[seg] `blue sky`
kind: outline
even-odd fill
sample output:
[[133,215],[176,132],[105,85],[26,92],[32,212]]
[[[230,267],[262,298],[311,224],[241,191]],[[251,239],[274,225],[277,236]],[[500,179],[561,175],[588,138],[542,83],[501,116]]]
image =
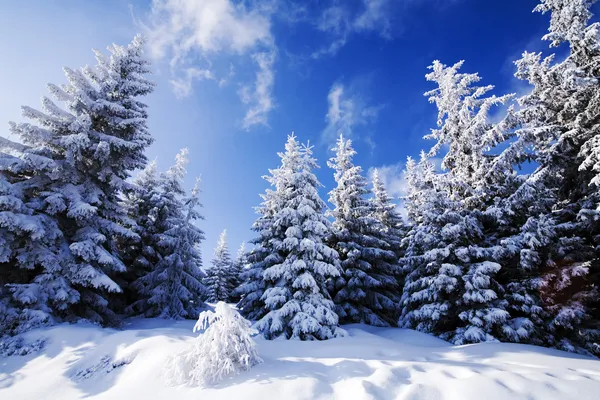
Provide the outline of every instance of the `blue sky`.
[[203,247],[205,267],[209,265],[220,231],[227,228],[232,253],[241,241],[253,238],[250,228],[255,218],[253,207],[260,203],[259,195],[267,187],[261,176],[280,163],[276,153],[282,150],[287,135],[293,130],[302,141],[311,140],[322,169],[316,172],[325,187],[321,192],[325,199],[334,182],[326,162],[332,142],[340,131],[354,139],[358,163],[366,170],[379,166],[393,195],[401,195],[403,185],[401,174],[407,155],[415,156],[430,144],[421,139],[434,125],[437,112],[422,94],[431,88],[424,76],[434,58],[449,65],[465,58],[464,72],[479,72],[485,84],[495,84],[497,93],[522,92],[527,89],[512,77],[513,63],[523,51],[547,51],[547,44],[539,40],[548,27],[548,17],[532,11],[538,0],[407,0],[287,1],[181,0],[107,0],[94,2],[73,0],[30,0],[18,2],[3,2],[0,6],[0,117],[0,135],[8,136],[8,120],[20,120],[20,105],[38,106],[47,82],[64,83],[61,66],[75,68],[94,62],[92,48],[104,49],[110,43],[126,44],[137,31],[147,34],[157,89],[147,100],[150,107],[150,127],[156,141],[149,151],[149,159],[157,158],[161,170],[169,167],[180,147],[189,147],[191,160],[187,185],[192,187],[195,175],[202,175],[206,241]]

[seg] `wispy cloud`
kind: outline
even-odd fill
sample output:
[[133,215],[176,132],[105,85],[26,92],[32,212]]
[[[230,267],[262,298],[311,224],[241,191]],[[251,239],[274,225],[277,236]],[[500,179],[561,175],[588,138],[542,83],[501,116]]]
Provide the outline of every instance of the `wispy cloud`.
[[190,56],[196,51],[205,54],[228,52],[243,54],[253,49],[259,44],[267,44],[271,43],[270,22],[268,17],[240,5],[235,5],[229,0],[153,0],[150,19],[151,29],[148,33],[153,54],[160,57],[170,55],[172,64],[175,64]]
[[229,71],[227,75],[228,76],[222,77],[219,81],[219,87],[223,87],[229,84],[229,83],[233,78],[235,75],[235,69],[234,65],[230,63],[229,67]]
[[389,39],[391,34],[391,21],[390,16],[392,13],[391,7],[393,3],[389,0],[363,0],[364,10],[358,15],[353,24],[355,30],[360,31],[376,31],[384,38]]
[[334,5],[326,9],[322,12],[321,16],[317,21],[316,28],[321,31],[327,33],[331,38],[328,44],[320,48],[311,54],[311,58],[316,59],[326,55],[331,56],[336,54],[346,43],[353,30],[352,27],[350,11],[346,8],[338,5]]
[[390,40],[402,30],[405,19],[410,7],[428,2],[438,7],[442,7],[461,1],[459,0],[360,0],[358,7],[353,7],[351,1],[335,2],[324,10],[319,10],[320,15],[316,23],[316,28],[330,37],[327,44],[318,48],[311,55],[311,59],[318,59],[324,56],[334,56],[353,36],[361,34],[374,34],[384,39]]
[[200,69],[192,67],[183,70],[183,76],[175,77],[169,81],[172,87],[173,91],[177,98],[182,98],[186,97],[190,95],[192,91],[192,84],[194,80],[213,80],[215,79],[211,71],[207,69]]
[[253,54],[253,61],[257,64],[259,69],[256,73],[256,79],[253,85],[249,86],[243,86],[240,91],[240,96],[243,102],[250,106],[244,118],[243,125],[245,129],[257,124],[268,125],[267,120],[267,115],[274,107],[274,101],[272,97],[272,92],[274,81],[274,71],[273,66],[275,58],[275,52]]
[[330,56],[334,55],[345,45],[352,35],[359,33],[375,33],[386,39],[391,39],[392,14],[392,0],[362,0],[360,10],[357,12],[352,13],[349,7],[336,4],[331,6],[323,11],[316,25],[317,29],[330,35],[330,42],[312,53],[311,57],[315,59],[325,56]]
[[[243,125],[246,129],[258,124],[267,124],[268,114],[273,108],[274,101],[272,92],[274,79],[274,62],[277,53],[271,31],[271,20],[275,11],[275,7],[266,7],[270,4],[238,3],[231,0],[153,0],[149,17],[144,25],[151,53],[154,57],[167,60],[173,76],[170,82],[177,97],[189,96],[193,91],[193,84],[200,80],[211,80],[223,86],[231,80],[234,74],[233,62],[245,62],[249,59],[253,59],[256,71],[254,84],[243,82],[244,90],[240,91],[241,99],[248,106]],[[219,69],[214,65],[226,65]]]
[[[174,94],[180,98],[192,95],[196,84],[201,81],[210,82],[223,88],[233,82],[240,87],[238,93],[242,102],[246,107],[242,125],[246,129],[259,125],[268,126],[268,117],[275,107],[274,86],[276,78],[275,65],[279,54],[272,28],[275,23],[292,24],[306,21],[315,29],[325,34],[326,38],[313,53],[302,58],[306,61],[336,54],[354,35],[373,34],[385,39],[393,38],[397,19],[403,15],[399,12],[399,5],[405,5],[418,0],[358,0],[351,2],[333,0],[323,6],[320,1],[316,9],[302,2],[269,0],[255,1],[219,0],[152,0],[150,12],[146,19],[138,22],[148,37],[150,53],[156,58],[167,61],[170,71],[170,81]],[[346,114],[339,123],[350,127],[370,118],[376,118],[377,108],[362,114],[352,111]],[[233,74],[238,67],[240,74]],[[447,2],[456,0],[436,0]]]
[[[328,111],[325,118],[327,125],[322,133],[322,141],[329,143],[333,142],[339,134],[343,134],[346,138],[352,138],[356,136],[355,131],[357,127],[367,125],[376,122],[383,105],[370,105],[362,93],[352,85],[348,87],[338,82],[333,85],[328,94]],[[371,148],[375,147],[372,137],[367,135],[367,143]]]

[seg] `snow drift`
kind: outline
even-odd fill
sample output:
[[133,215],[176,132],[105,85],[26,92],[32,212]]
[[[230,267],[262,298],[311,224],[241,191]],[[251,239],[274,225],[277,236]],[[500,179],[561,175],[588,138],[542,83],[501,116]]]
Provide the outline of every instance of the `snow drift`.
[[271,398],[301,400],[326,399],[414,399],[466,400],[534,399],[545,400],[562,399],[597,399],[600,392],[600,362],[594,359],[556,350],[516,344],[485,343],[472,345],[454,346],[431,336],[409,330],[394,328],[377,328],[360,325],[346,325],[349,336],[321,342],[307,342],[283,340],[267,341],[259,337],[254,338],[260,355],[265,361],[250,370],[226,379],[213,388],[205,389],[184,386],[168,387],[161,374],[167,360],[193,344],[197,335],[192,332],[195,321],[168,322],[150,319],[131,321],[125,330],[102,329],[88,325],[64,325],[32,331],[25,335],[27,341],[46,338],[46,346],[41,353],[0,359],[0,399],[138,399],[242,399],[246,400]]

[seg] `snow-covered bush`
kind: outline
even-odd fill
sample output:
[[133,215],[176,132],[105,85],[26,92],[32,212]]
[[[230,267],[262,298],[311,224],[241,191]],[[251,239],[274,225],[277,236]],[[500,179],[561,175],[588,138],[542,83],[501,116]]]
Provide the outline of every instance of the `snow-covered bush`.
[[185,384],[192,386],[208,387],[216,384],[222,380],[228,375],[235,374],[248,370],[262,361],[250,336],[253,332],[249,322],[230,306],[223,302],[218,302],[215,307],[215,311],[205,311],[200,314],[199,319],[194,328],[194,332],[203,331],[197,338],[193,346],[169,360],[165,368],[165,376],[169,385]]

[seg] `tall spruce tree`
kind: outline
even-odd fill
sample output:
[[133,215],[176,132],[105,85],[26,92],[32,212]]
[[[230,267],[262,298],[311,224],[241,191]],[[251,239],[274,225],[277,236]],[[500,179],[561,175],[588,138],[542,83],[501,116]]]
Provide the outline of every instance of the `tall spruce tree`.
[[238,289],[243,282],[242,275],[244,272],[247,264],[247,260],[248,256],[246,248],[246,243],[243,241],[237,251],[235,260],[232,262],[229,274],[229,280],[230,290],[229,303],[238,303],[240,299],[239,293]]
[[[255,321],[260,319],[268,312],[262,299],[265,289],[265,283],[262,272],[271,266],[282,262],[281,254],[273,246],[273,237],[282,234],[280,227],[274,225],[276,215],[283,207],[286,194],[283,186],[279,185],[277,178],[280,174],[280,170],[287,167],[283,164],[277,169],[269,170],[270,174],[262,177],[273,187],[267,189],[264,194],[260,195],[263,200],[260,206],[256,207],[256,212],[261,216],[252,224],[252,230],[257,232],[258,236],[250,242],[255,246],[247,255],[248,267],[241,275],[242,282],[235,293],[241,297],[238,306],[240,311],[248,320]],[[279,154],[283,162],[283,152]]]
[[[486,202],[493,198],[488,191],[488,186],[482,183],[490,163],[487,151],[507,139],[504,134],[489,122],[489,111],[492,106],[503,104],[510,99],[510,95],[499,97],[486,95],[493,86],[480,87],[475,85],[480,79],[478,75],[459,73],[463,61],[449,67],[435,61],[426,77],[439,86],[425,95],[438,107],[438,126],[426,138],[437,140],[427,156],[436,156],[443,148],[447,148],[442,160],[443,173],[430,175],[434,182],[432,193],[439,198],[445,198],[446,207],[423,211],[429,213],[439,210],[439,214],[424,222],[438,228],[424,230],[438,238],[428,241],[432,248],[410,253],[411,263],[419,271],[418,262],[424,262],[427,266],[434,259],[440,264],[434,274],[440,275],[440,281],[446,281],[448,270],[453,269],[453,277],[461,276],[460,281],[449,283],[452,291],[458,290],[459,296],[455,301],[445,303],[444,307],[449,307],[448,315],[457,315],[458,319],[447,321],[441,332],[439,323],[420,325],[419,318],[413,318],[417,313],[405,314],[410,317],[403,322],[408,326],[424,326],[458,344],[502,339],[509,320],[503,287],[496,277],[502,268],[498,258],[498,244],[495,238],[496,220],[485,213]],[[430,301],[438,303],[434,294],[421,298],[418,309],[431,307]],[[421,290],[424,286],[409,282],[413,290]],[[428,256],[419,258],[433,251],[436,257]]]
[[219,240],[214,252],[214,257],[212,261],[212,266],[206,272],[206,276],[203,280],[208,292],[208,301],[213,302],[223,301],[227,302],[230,297],[232,289],[231,284],[232,263],[227,244],[226,229],[220,235]]
[[[190,195],[186,195],[183,183],[188,161],[188,149],[183,149],[176,157],[176,163],[165,173],[160,176],[158,182],[158,194],[136,200],[147,201],[147,205],[139,206],[140,210],[150,210],[149,217],[145,222],[140,219],[144,252],[139,255],[137,272],[141,275],[130,285],[136,293],[136,300],[129,308],[130,312],[147,316],[175,319],[188,318],[195,318],[204,305],[202,300],[206,295],[206,289],[201,282],[203,278],[201,254],[198,247],[204,238],[204,233],[194,224],[203,217],[196,211],[199,204],[199,180]],[[142,174],[138,182],[151,184],[155,180],[151,169]],[[149,192],[150,188],[145,187],[144,192]]]
[[336,249],[340,256],[343,273],[334,283],[333,292],[338,314],[343,322],[360,322],[380,326],[389,326],[395,324],[399,300],[398,278],[400,271],[395,253],[391,249],[391,244],[385,240],[390,237],[383,232],[384,227],[374,216],[374,205],[365,197],[370,193],[366,178],[361,175],[362,168],[354,165],[352,161],[355,154],[351,141],[340,136],[334,149],[337,155],[329,160],[328,165],[335,170],[335,179],[338,186],[330,192],[330,201],[335,207],[329,214],[334,218],[333,231],[330,244]]
[[[117,323],[118,319],[108,306],[107,293],[122,290],[112,277],[125,271],[118,245],[118,241],[137,237],[130,228],[131,224],[119,202],[120,193],[129,190],[132,186],[125,181],[133,170],[144,167],[146,162],[144,151],[152,141],[146,125],[147,114],[146,107],[139,99],[153,91],[153,85],[146,77],[149,71],[147,61],[142,58],[143,40],[137,35],[129,46],[111,46],[109,58],[96,51],[97,65],[79,70],[64,69],[68,83],[62,86],[48,85],[50,93],[63,107],[46,97],[42,98],[42,112],[26,106],[22,108],[24,117],[34,123],[11,123],[11,129],[27,146],[19,157],[29,173],[12,177],[16,186],[30,186],[31,190],[23,191],[23,202],[32,205],[37,215],[46,215],[56,223],[62,238],[60,248],[51,251],[61,254],[61,277],[69,294],[58,292],[58,296],[68,299],[68,310],[61,301],[60,315],[68,319],[81,317],[103,324]],[[12,262],[10,268],[21,268],[20,262]],[[29,284],[38,278],[35,272]]]
[[265,193],[260,195],[263,201],[260,206],[256,207],[256,212],[261,216],[253,223],[252,230],[257,232],[258,236],[250,242],[255,246],[247,255],[248,267],[242,274],[243,283],[239,287],[236,292],[241,298],[238,307],[246,318],[253,321],[260,319],[268,312],[262,299],[265,289],[265,281],[263,277],[264,270],[283,261],[283,254],[274,248],[274,238],[286,234],[282,227],[274,225],[276,216],[283,208],[290,195],[286,185],[286,180],[279,178],[297,166],[290,165],[290,161],[284,158],[284,153],[277,153],[282,160],[281,167],[269,171],[270,174],[262,177],[268,182],[271,187],[266,189]]
[[482,212],[497,195],[498,188],[484,181],[496,146],[506,141],[507,137],[503,130],[490,122],[489,114],[492,107],[502,105],[511,99],[512,95],[497,96],[488,94],[494,86],[476,86],[481,78],[476,74],[466,74],[458,72],[464,62],[448,67],[434,61],[427,79],[436,83],[439,87],[425,94],[438,107],[438,128],[425,138],[438,140],[428,154],[436,155],[445,144],[449,147],[442,160],[442,167],[447,171],[445,179],[449,193],[460,209],[463,229],[454,252],[465,268],[463,278],[464,286],[461,300],[458,305],[461,309],[459,316],[463,323],[456,329],[454,343],[474,342],[503,339],[507,332],[513,332],[505,298],[505,289],[499,277],[502,269],[502,259],[498,257],[504,247],[495,239],[498,235],[498,222],[493,215]]
[[144,287],[138,280],[153,271],[160,258],[160,251],[158,247],[159,235],[164,228],[161,210],[165,205],[165,200],[161,186],[161,179],[157,171],[157,161],[152,161],[134,180],[135,189],[124,194],[123,205],[127,212],[128,217],[135,222],[135,231],[140,237],[123,242],[121,245],[127,267],[127,271],[122,276],[120,284],[125,292],[121,300],[125,306],[125,312],[132,315],[144,314],[148,311],[146,303],[147,296],[143,295]]
[[392,198],[389,194],[383,182],[380,177],[379,171],[375,169],[372,176],[373,196],[371,200],[372,204],[372,215],[379,223],[386,241],[390,246],[391,250],[395,252],[398,259],[402,258],[404,254],[404,250],[402,242],[407,233],[407,227],[406,223],[398,211],[397,205],[392,202]]
[[528,190],[551,195],[539,199],[551,200],[551,205],[532,216],[515,240],[528,245],[521,253],[520,262],[523,267],[535,271],[540,277],[529,281],[535,285],[543,315],[537,326],[543,344],[578,352],[600,354],[600,294],[597,289],[600,282],[600,261],[597,250],[600,240],[598,173],[597,165],[599,136],[598,132],[600,60],[599,23],[588,24],[591,17],[590,9],[595,0],[586,1],[542,0],[534,11],[551,12],[549,33],[543,38],[555,46],[565,43],[569,46],[568,57],[557,63],[553,55],[542,59],[541,54],[525,52],[517,63],[517,77],[528,82],[533,87],[530,92],[518,99],[520,107],[515,113],[516,123],[515,133],[523,144],[535,149],[534,160],[540,165],[529,178]]
[[270,255],[269,266],[262,271],[265,289],[261,298],[268,313],[256,323],[256,327],[270,340],[281,336],[303,340],[322,340],[331,338],[342,333],[338,326],[338,317],[334,310],[334,305],[327,290],[326,281],[339,275],[339,264],[337,252],[324,242],[330,231],[330,225],[324,214],[326,206],[318,193],[319,182],[312,171],[317,165],[309,147],[302,148],[294,135],[290,135],[286,144],[285,152],[279,154],[282,160],[282,167],[272,171],[269,179],[281,195],[281,207],[273,213],[268,245],[274,250],[275,258]]
[[79,293],[74,290],[64,276],[63,265],[61,261],[64,243],[62,233],[53,217],[35,212],[38,204],[33,194],[36,189],[35,171],[31,170],[28,163],[23,161],[19,156],[25,147],[6,141],[0,144],[0,199],[0,336],[17,334],[32,328],[49,324],[63,316],[66,309],[79,300]]
[[266,314],[266,310],[262,298],[265,287],[265,283],[262,274],[267,262],[268,251],[266,247],[261,247],[262,243],[248,253],[248,268],[241,273],[241,283],[234,293],[241,298],[237,306],[243,316],[251,321],[256,321]]
[[464,270],[462,266],[448,262],[451,252],[451,238],[440,233],[446,226],[453,227],[461,220],[456,210],[456,204],[451,201],[442,181],[436,173],[434,165],[422,151],[421,160],[417,163],[409,157],[406,165],[407,193],[405,199],[408,217],[411,227],[404,241],[406,248],[405,256],[401,261],[405,278],[401,301],[401,315],[399,321],[399,326],[442,336],[450,339],[460,322],[457,304],[460,300]]

